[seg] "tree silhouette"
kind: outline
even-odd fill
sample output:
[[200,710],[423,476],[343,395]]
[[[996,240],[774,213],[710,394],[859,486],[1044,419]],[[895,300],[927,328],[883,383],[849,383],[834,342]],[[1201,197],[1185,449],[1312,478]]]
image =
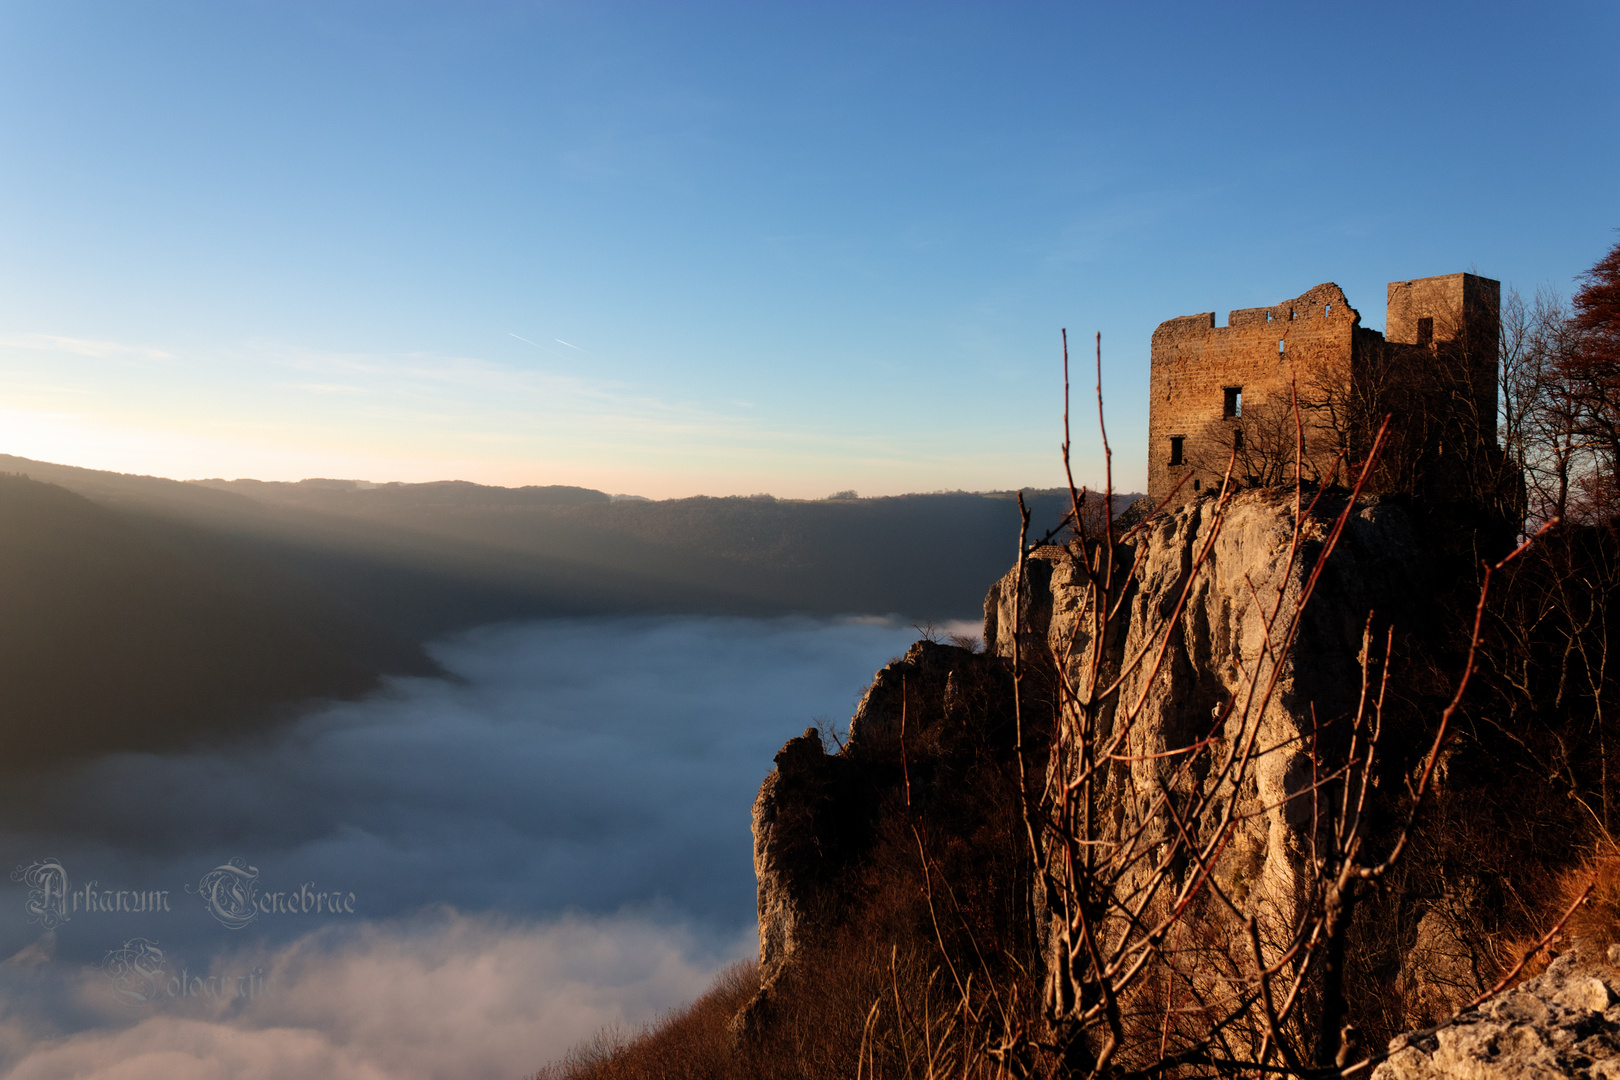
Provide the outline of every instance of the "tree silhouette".
[[1572,346],[1558,364],[1558,373],[1580,406],[1581,428],[1599,462],[1581,485],[1589,511],[1598,517],[1610,517],[1620,473],[1620,243],[1580,278],[1582,286],[1572,299],[1570,323],[1573,333]]

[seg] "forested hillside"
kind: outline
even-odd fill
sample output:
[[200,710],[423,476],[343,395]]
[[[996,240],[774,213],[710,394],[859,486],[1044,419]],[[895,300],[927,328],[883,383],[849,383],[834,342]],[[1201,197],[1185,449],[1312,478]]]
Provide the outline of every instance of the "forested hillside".
[[[0,753],[14,767],[113,749],[154,749],[192,738],[234,731],[302,698],[361,694],[386,675],[435,672],[421,645],[433,636],[496,620],[545,616],[682,612],[749,614],[892,614],[925,621],[978,617],[983,590],[1017,545],[1017,503],[1008,495],[947,494],[805,502],[753,497],[623,502],[580,488],[498,488],[458,482],[370,486],[348,481],[172,481],[0,456],[0,597]],[[1032,496],[1037,520],[1055,524],[1064,511],[1056,496]]]
[[225,734],[265,714],[271,704],[308,697],[351,695],[372,687],[380,670],[428,672],[434,668],[414,643],[387,634],[258,565],[228,577],[147,535],[118,513],[56,486],[6,474],[0,477],[0,736],[0,759],[7,768],[22,768],[78,752],[163,747],[203,733]]

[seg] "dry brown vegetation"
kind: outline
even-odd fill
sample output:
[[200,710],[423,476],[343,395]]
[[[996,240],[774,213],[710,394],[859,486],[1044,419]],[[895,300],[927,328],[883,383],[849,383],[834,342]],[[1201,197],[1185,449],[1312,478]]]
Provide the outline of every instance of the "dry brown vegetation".
[[710,990],[694,1002],[630,1033],[617,1029],[606,1029],[534,1075],[533,1080],[717,1080],[737,1076],[728,1023],[758,989],[757,964],[739,961],[723,970]]

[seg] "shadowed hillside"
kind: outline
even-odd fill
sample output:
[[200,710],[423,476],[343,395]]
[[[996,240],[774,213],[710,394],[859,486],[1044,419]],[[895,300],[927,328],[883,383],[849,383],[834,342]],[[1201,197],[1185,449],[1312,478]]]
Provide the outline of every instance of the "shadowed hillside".
[[373,687],[379,667],[428,673],[434,667],[412,643],[396,640],[281,580],[266,568],[240,565],[234,580],[223,577],[150,537],[116,513],[59,487],[16,476],[0,476],[0,757],[10,769],[25,767],[76,753],[169,746],[205,731],[234,730],[273,703],[315,696],[351,696]]
[[[118,512],[166,544],[230,575],[244,561],[264,563],[404,635],[418,639],[507,617],[656,612],[787,613],[895,613],[918,619],[977,618],[984,588],[1016,544],[1017,510],[1011,494],[956,493],[853,500],[793,501],[764,497],[612,502],[605,493],[565,487],[502,488],[454,482],[364,486],[348,481],[259,482],[250,480],[186,482],[103,472],[0,456],[0,467],[68,488]],[[1067,508],[1067,496],[1038,492],[1030,497],[1036,527],[1053,526]]]
[[[573,488],[496,488],[459,482],[365,487],[338,481],[306,481],[298,484],[204,481],[210,487],[249,495],[265,504],[318,518],[330,527],[369,528],[369,537],[414,549],[419,570],[431,565],[487,585],[504,584],[533,605],[525,613],[547,614],[561,611],[690,610],[761,614],[794,611],[829,613],[897,613],[916,618],[976,618],[982,603],[982,583],[1016,542],[1017,510],[1012,496],[957,493],[870,499],[804,501],[749,497],[612,502],[602,493]],[[1035,520],[1055,523],[1067,506],[1067,496],[1032,495]]]
[[[698,612],[767,615],[789,613],[892,613],[923,620],[978,617],[983,588],[1017,543],[1017,505],[1009,495],[945,494],[806,502],[764,497],[615,502],[601,492],[565,487],[496,488],[461,482],[367,486],[348,481],[179,481],[103,472],[0,456],[0,496],[0,717],[0,752],[13,767],[117,749],[156,749],[200,736],[234,731],[302,698],[361,694],[382,675],[433,673],[420,644],[433,636],[496,620],[566,615]],[[1031,499],[1037,525],[1057,523],[1068,500],[1041,493]]]

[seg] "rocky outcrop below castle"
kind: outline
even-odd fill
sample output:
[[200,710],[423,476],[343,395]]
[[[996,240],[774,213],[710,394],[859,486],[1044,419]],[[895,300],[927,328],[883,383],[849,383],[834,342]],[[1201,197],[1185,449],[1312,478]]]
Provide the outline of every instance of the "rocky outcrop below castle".
[[[1099,842],[1133,842],[1144,855],[1163,845],[1175,825],[1152,809],[1161,791],[1203,811],[1183,826],[1202,837],[1226,829],[1213,874],[1244,913],[1276,927],[1295,925],[1312,883],[1307,862],[1328,809],[1312,789],[1343,740],[1361,694],[1361,658],[1370,615],[1376,630],[1411,617],[1411,598],[1421,594],[1425,547],[1404,507],[1371,496],[1348,508],[1333,554],[1318,570],[1318,558],[1346,501],[1328,497],[1296,527],[1295,493],[1290,489],[1243,492],[1225,503],[1200,498],[1148,520],[1116,550],[1116,587],[1108,599],[1120,612],[1108,625],[1098,660],[1092,653],[1096,596],[1080,562],[1064,547],[1039,548],[1027,561],[1021,593],[1016,571],[993,586],[986,601],[985,638],[989,652],[1011,663],[1015,626],[1026,666],[1051,657],[1060,669],[1049,675],[1083,691],[1097,663],[1099,680],[1121,679],[1116,703],[1103,709],[1102,725],[1125,726],[1124,712],[1135,709],[1101,802],[1114,825],[1098,833]],[[1181,755],[1205,739],[1237,745],[1252,736],[1256,755],[1241,779],[1208,764],[1188,771]],[[1048,973],[1056,971],[1065,945],[1056,931],[1068,908],[1054,901],[1038,912]],[[1146,889],[1157,862],[1145,856],[1122,871],[1120,890]],[[1163,885],[1179,893],[1204,868],[1186,859]],[[1295,620],[1294,612],[1308,584],[1314,592]],[[1218,919],[1217,932],[1235,934],[1242,927]],[[1277,660],[1283,637],[1293,641]]]
[[[902,1009],[905,947],[921,949],[956,982],[1001,980],[1046,1017],[1079,1017],[1088,1003],[1060,975],[1076,966],[1072,897],[1057,895],[1029,845],[1052,857],[1051,817],[1025,822],[1021,790],[1043,798],[1077,783],[1072,759],[1048,754],[1065,700],[1107,683],[1118,689],[1093,718],[1103,738],[1118,733],[1093,810],[1099,847],[1135,846],[1114,887],[1173,896],[1214,966],[1185,982],[1191,995],[1217,991],[1255,969],[1247,925],[1262,927],[1254,947],[1282,977],[1305,951],[1288,943],[1322,903],[1325,832],[1345,806],[1343,777],[1365,768],[1369,793],[1360,829],[1369,851],[1386,852],[1452,686],[1439,595],[1469,573],[1402,500],[1327,493],[1302,515],[1292,489],[1198,498],[1140,523],[1115,546],[1113,578],[1100,589],[1074,547],[1042,546],[988,590],[982,650],[925,640],[879,672],[838,748],[812,730],[785,745],[753,808],[763,990],[739,1020],[742,1033],[768,1036],[783,1007],[866,965],[871,985],[848,996],[865,1011],[881,988]],[[1433,1071],[1476,1055],[1465,1029],[1496,1045],[1533,1021],[1557,1068],[1588,1068],[1610,1005],[1576,1016],[1571,994],[1609,982],[1557,983],[1567,964],[1511,998],[1530,1020],[1492,1005],[1445,1028],[1433,1028],[1492,981],[1502,962],[1478,932],[1507,918],[1491,907],[1503,889],[1478,873],[1487,802],[1461,773],[1489,731],[1448,750],[1435,767],[1430,816],[1396,870],[1359,890],[1338,963],[1375,1044],[1402,1029],[1425,1028],[1387,1064],[1381,1078],[1507,1074]],[[1375,695],[1385,642],[1398,664],[1376,766],[1345,756],[1369,670]],[[1303,1020],[1292,1035],[1307,1056],[1322,1041]],[[1235,745],[1254,747],[1240,774],[1221,765]],[[1189,855],[1161,860],[1181,836]],[[1019,738],[1029,779],[1018,787]],[[1364,1055],[1349,1034],[1342,1054]],[[1313,982],[1300,1000],[1320,1002]]]

